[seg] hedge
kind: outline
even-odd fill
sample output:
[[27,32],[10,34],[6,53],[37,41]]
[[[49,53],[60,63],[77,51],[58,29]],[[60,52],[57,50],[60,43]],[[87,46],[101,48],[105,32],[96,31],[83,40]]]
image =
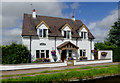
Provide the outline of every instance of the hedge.
[[30,53],[26,47],[24,45],[20,44],[13,43],[9,45],[3,45],[2,48],[2,64],[16,64],[25,63],[29,63],[31,59],[30,54]]
[[120,47],[116,47],[118,48],[114,48],[113,51],[113,62],[120,62]]

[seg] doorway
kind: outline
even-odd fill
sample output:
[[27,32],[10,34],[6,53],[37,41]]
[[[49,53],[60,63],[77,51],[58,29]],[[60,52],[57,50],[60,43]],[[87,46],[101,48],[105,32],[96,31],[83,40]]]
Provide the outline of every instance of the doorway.
[[61,57],[62,62],[64,62],[65,59],[66,61],[66,54],[67,54],[66,50],[62,50]]

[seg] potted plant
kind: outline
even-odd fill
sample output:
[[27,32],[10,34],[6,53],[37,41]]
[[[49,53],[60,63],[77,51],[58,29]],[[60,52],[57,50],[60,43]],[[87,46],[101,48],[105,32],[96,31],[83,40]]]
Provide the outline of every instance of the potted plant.
[[107,56],[107,52],[101,52],[101,54],[104,58],[105,57]]
[[80,61],[82,61],[83,60],[83,56],[80,56]]
[[87,57],[83,57],[83,60],[87,60]]

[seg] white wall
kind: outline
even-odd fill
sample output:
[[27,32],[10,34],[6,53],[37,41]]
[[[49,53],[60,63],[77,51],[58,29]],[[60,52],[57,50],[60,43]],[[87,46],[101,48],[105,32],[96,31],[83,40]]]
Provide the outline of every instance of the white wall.
[[[98,53],[98,59],[108,59],[112,60],[113,54],[112,50],[99,50]],[[104,57],[100,54],[103,52],[107,52],[107,56],[105,57]]]
[[74,65],[83,65],[92,64],[105,63],[109,63],[113,61],[111,60],[101,60],[89,61],[82,61],[76,62],[78,61],[74,60]]

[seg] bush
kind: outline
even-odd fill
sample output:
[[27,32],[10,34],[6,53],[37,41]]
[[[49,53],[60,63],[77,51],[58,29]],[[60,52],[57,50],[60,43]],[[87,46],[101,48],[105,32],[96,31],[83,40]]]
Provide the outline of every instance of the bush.
[[2,48],[2,64],[16,64],[25,63],[29,63],[31,59],[30,53],[29,52],[27,48],[21,44],[12,43],[11,45],[3,45]]
[[118,48],[114,48],[113,51],[113,62],[120,62],[120,47],[116,47]]

